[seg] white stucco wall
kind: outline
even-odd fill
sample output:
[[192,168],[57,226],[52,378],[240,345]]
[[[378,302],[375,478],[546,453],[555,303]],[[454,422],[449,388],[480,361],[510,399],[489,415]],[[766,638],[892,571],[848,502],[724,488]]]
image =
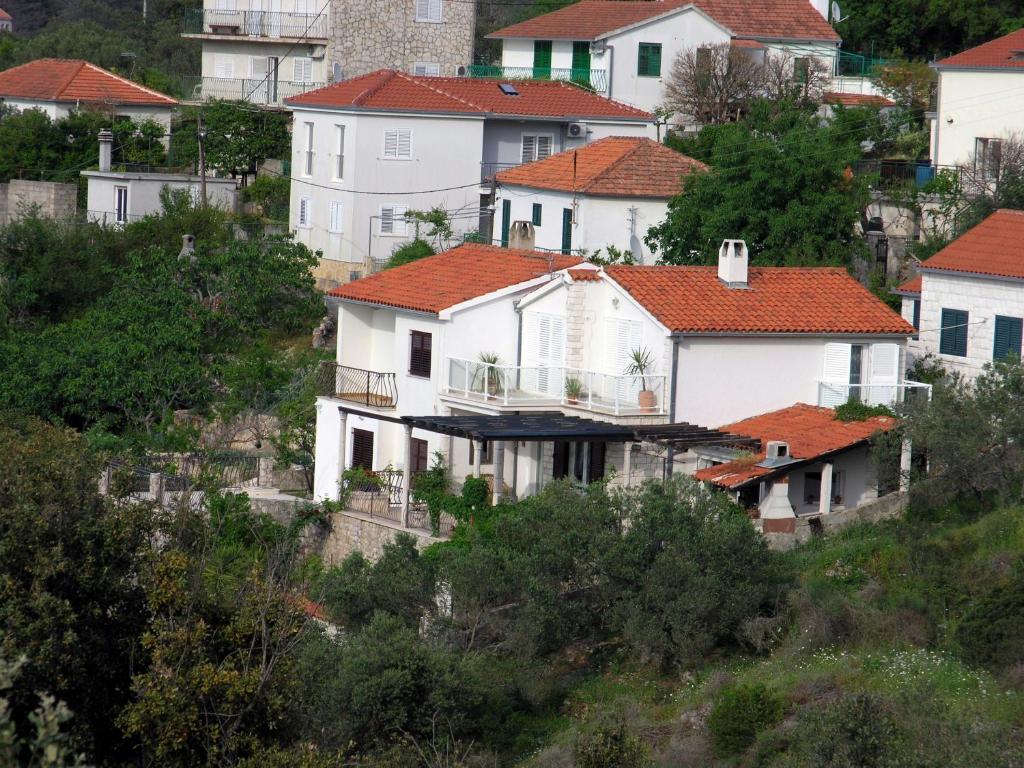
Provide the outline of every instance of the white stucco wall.
[[968,164],[973,158],[976,138],[1007,138],[1016,133],[1024,132],[1024,111],[1011,107],[1024,93],[1024,70],[967,71],[939,70],[939,79],[936,118],[933,122],[931,156],[934,163],[940,165]]
[[[924,272],[923,276],[920,338],[916,346],[924,353],[930,353],[949,369],[971,378],[978,376],[985,364],[991,362],[993,357],[995,320],[996,315],[1024,318],[1024,282],[1017,280],[1005,280],[931,272]],[[969,313],[968,326],[967,357],[962,357],[939,353],[942,308],[964,310]]]
[[[72,102],[60,102],[33,100],[3,97],[0,102],[6,105],[22,111],[36,109],[45,113],[53,120],[59,120],[67,117],[80,108],[84,110],[92,108],[87,104],[76,105]],[[116,116],[127,117],[137,122],[151,121],[160,124],[165,128],[165,132],[169,133],[173,108],[169,107],[134,105],[115,105],[111,108]]]
[[[114,172],[83,171],[81,175],[87,178],[87,210],[91,220],[113,222],[115,218],[115,188],[121,186],[128,187],[128,212],[130,219],[160,213],[162,209],[160,194],[165,187],[175,190],[187,189],[196,201],[201,198],[201,181],[200,177],[171,174],[121,173]],[[232,213],[235,209],[238,183],[232,179],[222,179],[207,177],[207,199],[211,205]]]
[[[831,460],[833,467],[833,487],[831,507],[832,512],[853,509],[878,497],[877,486],[877,473],[869,458],[869,450],[866,446],[842,453]],[[823,461],[797,469],[789,474],[789,499],[797,515],[813,514],[818,512],[820,508],[819,503],[809,504],[805,503],[808,482],[806,477],[808,473],[821,473],[824,466]],[[810,484],[815,491],[820,491],[820,483],[812,480]],[[835,496],[841,496],[842,502],[835,502]],[[836,482],[841,474],[838,486]]]
[[[295,80],[295,58],[310,58],[312,67],[311,82],[323,84],[328,80],[324,56],[316,58],[308,56],[310,47],[305,45],[294,47],[288,41],[283,39],[275,41],[263,38],[227,37],[222,40],[204,39],[202,43],[201,72],[204,78],[217,78],[216,62],[219,56],[229,56],[233,67],[233,80],[251,79],[253,75],[253,58],[277,57],[279,61],[278,66],[278,82],[289,83]],[[294,95],[290,90],[283,95]]]

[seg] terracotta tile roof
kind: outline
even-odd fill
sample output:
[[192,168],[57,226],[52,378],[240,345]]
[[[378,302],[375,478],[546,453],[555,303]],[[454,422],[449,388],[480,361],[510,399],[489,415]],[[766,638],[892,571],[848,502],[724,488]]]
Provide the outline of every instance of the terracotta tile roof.
[[824,102],[830,104],[837,104],[849,107],[859,107],[863,106],[876,107],[887,107],[896,106],[895,102],[887,98],[876,95],[830,92],[826,92],[823,97]]
[[[893,429],[899,423],[894,417],[874,416],[863,421],[843,422],[837,418],[833,409],[798,403],[793,406],[720,427],[721,431],[758,438],[764,447],[770,440],[788,442],[792,458],[812,462],[820,457],[864,443],[877,432]],[[751,481],[777,471],[771,468],[759,467],[755,464],[765,459],[763,451],[755,457],[738,460],[696,471],[695,477],[726,488],[735,489]]]
[[609,0],[583,0],[572,5],[490,33],[487,38],[515,38],[595,40],[619,30],[693,4],[735,36],[771,39],[793,39],[839,41],[839,37],[828,22],[805,0],[692,0],[635,0],[631,1]]
[[1024,253],[1020,246],[1024,239],[1024,211],[1001,209],[995,212],[921,264],[922,269],[970,273],[1020,279],[1024,279]]
[[596,269],[571,269],[567,272],[573,281],[583,281],[600,282],[602,279],[602,273]]
[[910,325],[841,268],[750,267],[747,288],[729,288],[718,279],[717,267],[689,266],[612,266],[606,267],[606,273],[626,290],[672,332],[690,333],[763,334],[881,334],[910,335],[915,331]]
[[895,288],[893,292],[897,294],[908,294],[919,295],[922,290],[922,277],[918,275],[906,281]]
[[0,72],[0,97],[11,97],[45,101],[166,106],[173,106],[178,103],[168,96],[140,85],[82,60],[50,59],[40,59]]
[[755,40],[734,38],[730,40],[730,47],[735,48],[758,49],[763,49],[767,47],[765,45]]
[[343,299],[432,313],[436,313],[465,301],[548,274],[549,270],[561,270],[580,264],[580,258],[523,250],[517,250],[482,244],[465,244],[445,252],[398,267],[379,272],[331,290],[329,295]]
[[[533,162],[499,172],[496,176],[500,183],[567,192],[577,191],[589,195],[615,197],[670,198],[681,193],[683,176],[696,170],[707,170],[708,166],[648,138],[634,137],[606,137],[576,150],[570,150]],[[575,184],[573,168],[575,158]]]
[[0,7],[0,20],[10,21],[12,18],[10,14],[5,11]]
[[646,122],[654,120],[650,113],[608,99],[567,83],[558,81],[511,81],[519,95],[506,95],[498,88],[502,81],[491,79],[416,76],[392,70],[380,70],[369,74],[336,83],[287,100],[287,104],[297,106],[318,106],[381,111],[409,111],[413,112],[572,118],[607,118]]
[[934,66],[938,68],[1020,69],[1024,68],[1024,28],[1016,31],[936,62]]

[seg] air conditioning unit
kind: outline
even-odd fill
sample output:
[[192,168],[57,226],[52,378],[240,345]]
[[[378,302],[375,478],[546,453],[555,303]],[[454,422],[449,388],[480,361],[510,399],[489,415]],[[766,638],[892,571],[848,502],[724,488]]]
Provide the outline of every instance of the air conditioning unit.
[[607,48],[605,41],[601,40],[597,40],[595,41],[591,41],[589,47],[589,52],[593,55],[603,55]]
[[585,123],[578,122],[568,123],[566,130],[566,135],[570,138],[584,138],[587,133],[587,127]]

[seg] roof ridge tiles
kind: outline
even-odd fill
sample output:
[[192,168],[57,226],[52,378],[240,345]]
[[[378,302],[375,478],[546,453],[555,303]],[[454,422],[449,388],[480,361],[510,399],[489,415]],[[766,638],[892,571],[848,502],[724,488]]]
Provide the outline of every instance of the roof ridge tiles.
[[364,90],[352,99],[352,103],[356,105],[361,105],[370,98],[381,90],[399,74],[395,69],[387,69],[382,72],[383,76],[378,78],[376,82],[371,84]]

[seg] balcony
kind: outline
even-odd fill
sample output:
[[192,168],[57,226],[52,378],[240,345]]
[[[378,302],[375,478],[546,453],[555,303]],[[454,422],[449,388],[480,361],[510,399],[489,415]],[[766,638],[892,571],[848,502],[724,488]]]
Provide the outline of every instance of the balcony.
[[322,362],[316,374],[316,390],[317,394],[364,406],[380,409],[392,409],[396,407],[398,396],[395,373],[385,373],[341,365],[330,362]]
[[931,400],[932,385],[913,381],[905,381],[900,384],[842,384],[818,380],[818,406],[834,407],[852,400],[862,402],[868,405],[882,405],[890,407],[907,402],[916,401],[920,398]]
[[188,9],[185,13],[183,31],[185,35],[278,39],[289,41],[301,39],[313,41],[327,41],[327,14],[306,14],[251,10],[226,11],[220,10]]
[[485,363],[456,357],[447,357],[444,394],[469,402],[516,408],[562,406],[615,415],[667,414],[666,377],[662,375],[618,375],[564,366],[521,366]]
[[231,79],[193,76],[184,78],[183,91],[185,99],[191,101],[205,101],[213,99],[244,101],[255,104],[272,105],[282,105],[284,99],[299,95],[324,86],[323,82],[298,82],[255,78],[249,79]]
[[524,67],[510,67],[483,65],[471,65],[466,68],[468,77],[474,78],[508,80],[554,80],[565,81],[599,93],[607,92],[607,71],[602,69],[550,68]]

